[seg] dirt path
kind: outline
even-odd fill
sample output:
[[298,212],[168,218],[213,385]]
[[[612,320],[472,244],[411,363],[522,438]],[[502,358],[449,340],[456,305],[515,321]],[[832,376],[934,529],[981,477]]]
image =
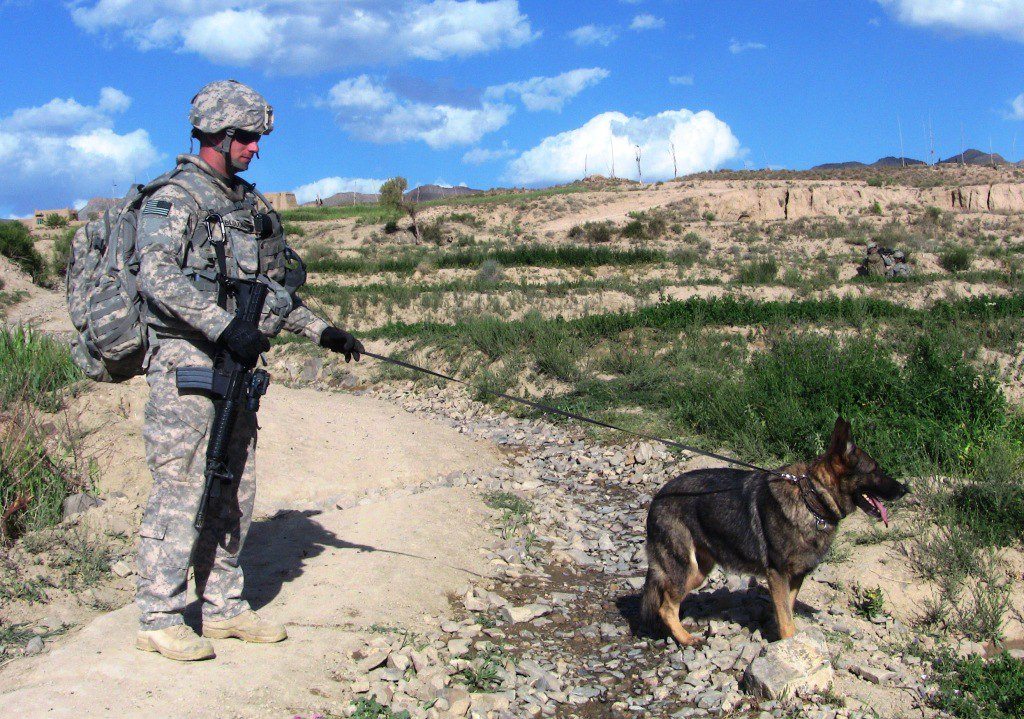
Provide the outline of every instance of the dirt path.
[[[261,413],[260,495],[250,540],[244,555],[248,595],[263,614],[287,624],[292,638],[278,646],[249,646],[233,641],[218,641],[216,660],[195,665],[177,664],[133,649],[136,613],[132,605],[101,616],[39,656],[19,660],[0,670],[0,704],[6,717],[277,717],[307,707],[331,691],[330,673],[347,662],[346,650],[363,643],[366,628],[375,623],[396,626],[421,624],[423,614],[445,615],[448,595],[489,571],[480,549],[494,541],[487,529],[488,513],[477,494],[436,481],[439,476],[467,470],[483,470],[497,463],[498,455],[492,446],[368,396],[327,393],[274,386]],[[98,444],[120,439],[120,452],[105,454],[109,487],[136,488],[135,497],[143,497],[146,482],[138,426],[145,397],[145,384],[139,381],[115,388],[96,390],[83,399],[82,420],[122,416],[95,433]]]

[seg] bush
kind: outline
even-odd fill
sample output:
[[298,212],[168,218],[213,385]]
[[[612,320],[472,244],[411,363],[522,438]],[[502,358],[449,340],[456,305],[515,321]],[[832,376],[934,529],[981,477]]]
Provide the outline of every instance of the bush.
[[444,223],[439,219],[433,222],[425,223],[420,226],[420,237],[422,241],[437,245],[441,245],[445,242]]
[[397,221],[393,219],[389,219],[384,225],[383,231],[387,234],[392,234],[396,233],[399,229]]
[[303,253],[303,258],[307,265],[311,265],[314,263],[321,263],[335,261],[339,260],[333,248],[323,243],[317,243],[309,246]]
[[773,258],[769,258],[764,260],[755,261],[741,265],[737,273],[736,280],[739,284],[767,284],[775,281],[777,277],[779,269],[777,261]]
[[59,392],[79,380],[82,375],[72,360],[68,346],[30,328],[19,326],[9,329],[0,329],[0,405],[6,405],[22,397],[26,398],[43,410],[54,411],[61,405]]
[[692,266],[697,262],[700,257],[699,253],[695,249],[689,248],[679,248],[670,252],[669,257],[671,261],[681,268],[687,268]]
[[627,223],[620,231],[622,237],[633,239],[645,239],[647,236],[646,230],[642,221],[635,219]]
[[65,217],[56,213],[49,213],[44,219],[44,226],[50,229],[63,228],[68,226],[68,219]]
[[19,222],[6,222],[0,222],[0,254],[11,260],[32,278],[33,282],[40,284],[46,280],[47,274],[47,264],[43,257],[35,248],[30,234],[27,228]]
[[610,242],[613,238],[613,225],[609,222],[587,222],[582,225],[577,225],[570,229],[568,236],[572,239],[582,239],[589,242],[596,243],[605,243]]
[[287,237],[288,236],[303,237],[307,234],[305,228],[300,224],[292,222],[283,222],[283,229]]
[[883,215],[883,210],[879,202],[875,200],[869,208],[869,212],[874,215],[879,216]]
[[51,271],[53,275],[60,277],[65,275],[70,257],[72,241],[75,233],[75,229],[69,229],[56,238],[52,251],[51,260]]
[[1024,705],[1024,661],[1014,658],[1004,652],[989,660],[979,656],[959,659],[949,655],[932,660],[939,674],[939,691],[933,703],[939,708],[946,710],[959,719],[1021,719]]
[[716,217],[715,213],[711,211],[705,211],[702,216],[705,221],[709,223],[715,221]]
[[948,248],[940,254],[939,261],[940,266],[949,272],[954,273],[965,271],[970,269],[973,263],[973,254],[970,249],[962,246]]
[[478,282],[487,284],[501,281],[504,276],[504,269],[501,264],[492,259],[488,259],[482,264],[477,272],[476,278]]

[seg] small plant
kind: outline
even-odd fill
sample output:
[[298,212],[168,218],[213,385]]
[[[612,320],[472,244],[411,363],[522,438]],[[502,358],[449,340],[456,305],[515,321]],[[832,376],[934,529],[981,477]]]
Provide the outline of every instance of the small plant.
[[869,208],[869,212],[873,215],[880,216],[884,213],[881,205],[878,201],[874,201]]
[[715,221],[716,217],[715,213],[709,210],[702,213],[702,219],[709,223]]
[[480,653],[470,661],[468,666],[461,671],[459,675],[462,681],[470,692],[492,692],[498,690],[502,683],[502,662],[504,658],[500,651],[496,649]]
[[306,231],[302,224],[291,222],[283,222],[283,229],[286,236],[299,237],[303,237],[306,235]]
[[867,185],[873,187],[881,187],[885,184],[883,178],[879,177],[872,177],[867,180]]
[[688,268],[694,265],[700,257],[700,255],[697,250],[690,248],[681,248],[670,251],[669,259],[681,269]]
[[605,243],[610,242],[613,238],[613,227],[611,223],[607,222],[587,222],[582,225],[577,225],[570,229],[568,236],[572,239],[580,239],[594,243]]
[[504,269],[500,263],[492,259],[488,259],[481,264],[476,276],[477,282],[484,284],[493,284],[501,281],[504,277]]
[[941,267],[949,272],[954,273],[966,271],[970,269],[973,263],[973,253],[969,248],[961,246],[957,246],[948,248],[939,255],[939,263]]
[[380,703],[374,698],[362,698],[354,701],[352,705],[352,712],[349,719],[410,719],[410,712],[406,710],[395,712],[388,706]]
[[884,595],[882,589],[878,587],[870,589],[862,587],[858,584],[852,585],[852,599],[851,603],[854,610],[857,614],[869,620],[873,620],[878,617],[882,616],[884,612]]
[[44,284],[47,278],[47,264],[42,255],[36,250],[31,236],[28,230],[22,223],[15,221],[0,221],[0,254],[11,260],[30,276],[35,284]]
[[67,227],[69,223],[67,218],[57,213],[49,213],[44,219],[44,226],[49,229],[54,229]]
[[71,252],[71,246],[75,232],[75,229],[69,229],[61,234],[55,239],[50,262],[50,267],[52,274],[58,277],[62,277],[65,275]]
[[397,221],[393,219],[389,219],[384,225],[383,229],[384,233],[390,235],[396,233],[399,229]]

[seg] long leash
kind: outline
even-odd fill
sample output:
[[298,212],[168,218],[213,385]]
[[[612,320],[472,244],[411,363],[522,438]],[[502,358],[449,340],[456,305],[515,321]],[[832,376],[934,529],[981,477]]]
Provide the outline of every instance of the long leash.
[[474,385],[467,381],[395,358],[364,350],[362,354],[386,363],[390,364],[476,389],[484,393],[532,408],[536,410],[619,432],[677,449],[694,453],[750,469],[788,478],[793,476],[774,470],[770,470],[744,461],[701,449],[672,440],[645,433],[627,429],[616,425],[584,416],[576,413],[481,386]]

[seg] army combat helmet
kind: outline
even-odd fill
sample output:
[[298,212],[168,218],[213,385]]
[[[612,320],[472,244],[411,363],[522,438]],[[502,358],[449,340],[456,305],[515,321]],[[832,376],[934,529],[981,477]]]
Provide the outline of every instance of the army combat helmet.
[[204,135],[214,135],[224,130],[225,136],[218,148],[229,164],[231,140],[238,131],[267,135],[274,129],[273,109],[260,94],[248,86],[235,80],[222,80],[208,83],[192,98],[189,119],[193,128],[192,135],[198,138]]

